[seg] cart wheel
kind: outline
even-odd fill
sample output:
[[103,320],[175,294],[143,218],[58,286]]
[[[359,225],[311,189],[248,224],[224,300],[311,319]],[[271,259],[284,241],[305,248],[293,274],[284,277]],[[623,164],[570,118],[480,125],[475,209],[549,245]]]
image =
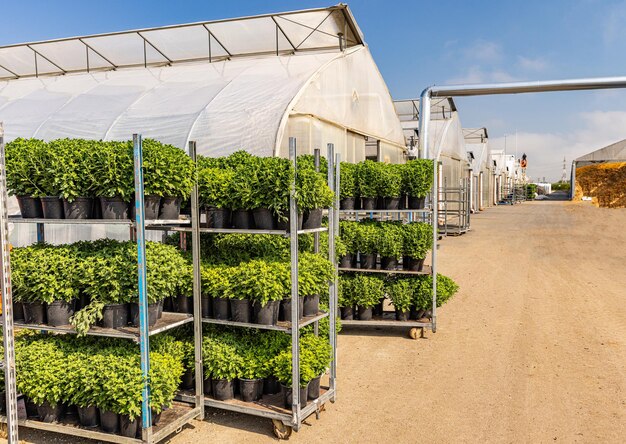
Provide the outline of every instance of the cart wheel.
[[413,327],[415,328],[411,328],[409,332],[409,337],[412,339],[416,340],[423,336],[423,328]]
[[273,419],[273,431],[275,435],[278,439],[287,440],[289,439],[293,431],[292,427],[286,425],[280,420]]

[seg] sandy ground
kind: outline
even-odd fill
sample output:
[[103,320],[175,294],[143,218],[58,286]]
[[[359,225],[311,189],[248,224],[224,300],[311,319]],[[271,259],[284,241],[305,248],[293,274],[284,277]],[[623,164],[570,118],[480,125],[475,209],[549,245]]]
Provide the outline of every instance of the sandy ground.
[[[458,295],[439,311],[438,332],[416,341],[407,338],[405,328],[392,331],[349,330],[339,337],[339,395],[337,403],[329,405],[318,421],[313,416],[290,441],[306,443],[397,442],[473,443],[626,442],[626,217],[626,211],[565,202],[543,201],[493,208],[472,217],[472,232],[460,237],[443,239],[440,250],[440,271],[454,278],[462,286]],[[209,410],[205,422],[196,421],[170,440],[177,444],[213,441],[223,443],[274,443],[270,421]],[[58,435],[21,430],[21,437],[31,443],[82,442]]]

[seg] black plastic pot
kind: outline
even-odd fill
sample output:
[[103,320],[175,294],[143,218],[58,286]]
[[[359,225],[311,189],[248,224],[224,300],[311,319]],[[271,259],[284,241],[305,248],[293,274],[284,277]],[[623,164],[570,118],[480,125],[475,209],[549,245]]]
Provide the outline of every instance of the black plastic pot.
[[280,384],[276,378],[275,376],[269,376],[264,379],[263,384],[263,394],[275,394],[279,393],[281,389]]
[[37,407],[37,406],[31,399],[24,395],[24,399],[27,417],[29,419],[38,419],[39,417],[39,413]]
[[[279,310],[279,320],[287,322],[292,322],[292,299],[282,299]],[[299,320],[303,319],[304,313],[304,297],[298,297],[299,307]]]
[[384,197],[383,200],[383,205],[382,209],[392,210],[396,210],[399,209],[400,199],[400,197]]
[[97,427],[99,424],[97,406],[91,406],[87,407],[78,407],[78,414],[80,425],[84,427]]
[[404,256],[403,259],[403,268],[408,271],[422,271],[424,266],[425,258],[419,259],[406,256]]
[[43,218],[43,212],[41,202],[39,198],[32,197],[28,196],[17,196],[18,203],[20,211],[22,218]]
[[270,230],[274,229],[274,222],[272,212],[267,208],[257,208],[253,210],[254,225],[257,229],[261,229]]
[[23,304],[20,302],[13,302],[13,320],[16,321],[24,321],[24,311]]
[[[161,197],[156,195],[144,195],[144,214],[145,220],[155,220],[159,218],[159,213],[161,201]],[[130,218],[135,221],[136,218],[136,204],[134,200],[130,204]]]
[[205,378],[203,382],[203,392],[205,396],[211,396],[212,394],[212,379],[210,378]]
[[322,224],[322,209],[313,209],[308,211],[304,214],[303,223],[303,229],[313,229],[320,228]]
[[53,197],[40,197],[41,202],[42,210],[43,217],[47,219],[64,219],[64,213],[63,200],[60,198],[55,196]]
[[174,304],[175,311],[179,313],[184,313],[193,314],[193,297],[191,296],[189,297],[185,295],[180,294],[173,300]]
[[6,392],[4,391],[0,391],[0,415],[6,415]]
[[347,253],[346,255],[342,256],[339,263],[339,267],[342,268],[356,268],[356,255],[355,255],[351,253]]
[[410,319],[413,320],[418,320],[422,318],[423,317],[426,310],[424,309],[419,309],[411,308],[410,315]]
[[62,301],[55,301],[51,303],[47,304],[46,308],[47,320],[47,324],[54,327],[61,326],[69,325],[70,323],[69,318],[74,315],[75,309],[75,302],[74,300],[70,302]]
[[157,320],[162,318],[164,300],[162,299],[157,302],[158,309],[157,307]]
[[220,320],[228,320],[230,316],[229,309],[229,299],[220,297],[219,298],[215,297],[217,298],[213,298],[212,304],[213,310],[213,318]]
[[[292,388],[281,384],[281,387],[283,395],[283,399],[285,408],[290,409],[292,408],[293,404]],[[306,407],[308,395],[308,383],[305,387],[300,387],[299,395],[300,399],[300,407],[302,408]]]
[[71,404],[67,403],[63,403],[63,421],[66,422],[74,422],[78,421],[78,410],[76,405]]
[[309,295],[304,297],[304,300],[303,307],[304,305],[303,314],[305,317],[310,316],[316,316],[319,311],[319,304],[320,294]]
[[261,398],[262,390],[259,386],[261,386],[263,382],[263,379],[247,379],[239,378],[239,383],[240,393],[242,401],[247,402],[251,402],[259,400]]
[[320,388],[321,376],[318,376],[310,381],[308,385],[308,396],[307,396],[309,400],[314,400],[319,398],[320,394]]
[[129,219],[129,204],[119,197],[100,197],[100,204],[102,212],[102,219]]
[[100,410],[100,418],[101,428],[103,432],[108,433],[114,433],[112,434],[118,433],[120,420],[119,415],[115,413],[108,411]]
[[45,400],[42,405],[37,405],[38,416],[42,422],[49,423],[58,422],[61,418],[63,414],[63,404],[58,402],[56,406],[52,406]]
[[176,311],[174,309],[173,299],[170,295],[163,300],[163,311],[168,312],[172,312]]
[[129,415],[120,415],[120,436],[135,438],[137,433],[138,425],[139,420],[135,419],[131,421]]
[[[149,328],[157,324],[158,318],[159,303],[155,303],[153,304],[148,304],[148,322]],[[130,316],[131,322],[134,327],[140,327],[139,303],[130,303]]]
[[277,323],[280,303],[280,301],[268,301],[265,305],[261,306],[258,302],[254,302],[253,309],[254,307],[254,319],[255,323],[263,325],[274,325]]
[[[290,223],[289,218],[290,217],[286,216],[286,219],[282,219],[277,216],[276,215],[275,226],[277,230],[283,230],[290,231]],[[299,213],[298,216],[298,220],[297,227],[300,231],[303,227],[303,213]]]
[[364,254],[362,253],[359,255],[360,259],[360,268],[363,269],[376,269],[376,261],[377,255],[375,254]]
[[234,384],[232,380],[220,379],[212,379],[212,387],[213,397],[217,400],[221,400],[221,401],[233,399],[234,397]]
[[344,320],[353,320],[354,318],[354,312],[353,307],[341,307],[341,319]]
[[194,388],[195,387],[194,380],[194,373],[193,369],[187,369],[181,378],[181,383],[180,385],[181,389],[185,390],[189,390]]
[[377,198],[375,197],[362,197],[361,200],[362,200],[362,204],[361,206],[363,210],[375,210],[377,205]]
[[210,296],[206,295],[201,295],[201,303],[202,317],[205,318],[210,318],[212,314],[212,301]]
[[234,228],[239,229],[254,229],[254,222],[252,212],[246,210],[236,209],[232,211],[232,223]]
[[251,318],[251,302],[247,299],[230,299],[231,315],[231,321],[238,322],[249,323]]
[[179,197],[161,197],[160,202],[159,219],[166,220],[178,220],[180,213],[182,199]]
[[383,316],[384,312],[384,298],[382,298],[379,303],[375,305],[372,309],[373,316]]
[[107,328],[119,328],[127,326],[129,314],[128,313],[128,304],[109,304],[104,306],[103,313],[103,317],[101,321],[102,327]]
[[373,313],[372,311],[372,307],[363,307],[359,306],[358,308],[358,312],[359,320],[364,321],[371,320],[372,318]]
[[416,197],[408,196],[408,201],[407,205],[409,209],[424,209],[425,203],[425,197]]
[[393,270],[397,269],[398,263],[398,261],[396,257],[383,256],[382,258],[381,256],[381,269],[388,270]]
[[213,208],[211,207],[206,210],[206,216],[207,220],[206,224],[207,228],[218,228],[223,229],[231,227],[231,210],[223,208]]
[[78,311],[90,304],[91,300],[90,296],[82,292],[81,292],[78,299],[77,299],[75,307],[75,310]]
[[355,198],[353,197],[348,197],[340,199],[340,209],[345,210],[354,210],[355,208]]
[[404,310],[398,310],[396,307],[395,313],[395,317],[397,321],[408,321],[410,316],[410,311],[408,310],[402,311]]
[[40,325],[46,323],[46,314],[45,305],[40,302],[23,302],[24,320],[25,324],[35,324]]
[[84,197],[76,197],[71,203],[66,199],[63,200],[64,209],[64,213],[65,219],[90,219],[93,214],[93,199]]

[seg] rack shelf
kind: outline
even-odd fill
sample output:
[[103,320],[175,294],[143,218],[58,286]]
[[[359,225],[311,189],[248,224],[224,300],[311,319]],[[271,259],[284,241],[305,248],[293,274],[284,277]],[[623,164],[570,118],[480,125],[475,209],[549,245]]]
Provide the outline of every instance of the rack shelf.
[[[181,313],[164,312],[162,316],[153,327],[148,328],[150,336],[193,322],[193,316],[189,314]],[[94,326],[87,332],[87,335],[106,337],[124,338],[139,342],[139,328],[130,326],[117,329],[113,329]],[[72,326],[60,326],[56,327],[44,325],[32,324],[25,324],[19,321],[14,323],[15,329],[27,329],[41,331],[46,331],[65,334],[77,334]]]
[[432,268],[425,264],[422,271],[412,271],[400,269],[395,269],[391,270],[385,269],[375,269],[353,268],[337,268],[341,272],[349,272],[372,273],[394,274],[415,275],[428,275],[432,274]]
[[373,214],[382,213],[420,213],[425,214],[433,212],[431,209],[401,209],[389,210],[385,209],[365,210],[361,209],[357,210],[347,210],[339,210],[339,214],[353,214],[357,213],[360,214],[364,214],[375,213]]
[[[128,219],[57,219],[35,218],[26,218],[10,216],[8,219],[8,223],[25,224],[71,225],[119,225],[134,226],[136,225],[135,221]],[[169,220],[164,220],[158,219],[145,221],[146,228],[153,226],[158,226],[182,224],[189,224],[192,222],[187,218],[181,218],[183,219]]]
[[[41,421],[29,419],[18,419],[18,425],[29,428],[58,433],[96,440],[107,442],[123,444],[134,444],[144,442],[140,439],[125,437],[115,434],[111,434],[99,431],[93,428],[86,428],[82,427],[76,422],[45,423]],[[161,418],[158,425],[152,426],[152,441],[157,442],[177,431],[192,419],[200,414],[201,407],[195,408],[186,403],[180,402],[175,402],[172,407],[162,412]],[[0,423],[6,423],[6,416],[0,416]]]
[[[221,320],[210,318],[203,318],[203,322],[208,324],[225,325],[239,327],[260,329],[269,330],[282,331],[288,333],[292,331],[291,322],[280,321],[275,325],[267,325],[252,323],[245,323],[226,320]],[[328,316],[328,312],[320,312],[318,315],[305,317],[300,320],[298,327],[301,328],[314,323]]]
[[[288,236],[291,234],[286,230],[275,230],[253,229],[220,228],[201,228],[198,230],[202,233],[238,234],[254,234],[277,235]],[[147,226],[146,229],[183,232],[190,232],[191,228],[187,227],[173,226],[165,226],[167,225],[160,226],[155,225],[151,226]],[[328,227],[322,227],[318,228],[297,230],[297,234],[313,234],[328,231]]]

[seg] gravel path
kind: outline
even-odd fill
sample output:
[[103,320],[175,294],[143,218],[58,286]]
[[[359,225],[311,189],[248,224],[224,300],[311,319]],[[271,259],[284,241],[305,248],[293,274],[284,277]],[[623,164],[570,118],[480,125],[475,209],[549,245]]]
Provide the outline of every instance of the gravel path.
[[[440,443],[482,442],[611,442],[626,442],[626,210],[599,209],[587,204],[553,201],[539,201],[489,209],[472,217],[472,231],[461,237],[443,239],[440,251],[440,271],[454,278],[462,288],[458,295],[440,310],[439,331],[416,341],[407,338],[405,328],[390,332],[351,329],[339,338],[339,400],[324,411],[319,421],[311,417],[291,442],[394,442],[411,443],[424,440]],[[194,422],[170,441],[177,444],[214,441],[222,443],[274,443],[270,421],[209,410],[205,422]],[[20,437],[32,443],[78,443],[82,440],[23,430]]]

